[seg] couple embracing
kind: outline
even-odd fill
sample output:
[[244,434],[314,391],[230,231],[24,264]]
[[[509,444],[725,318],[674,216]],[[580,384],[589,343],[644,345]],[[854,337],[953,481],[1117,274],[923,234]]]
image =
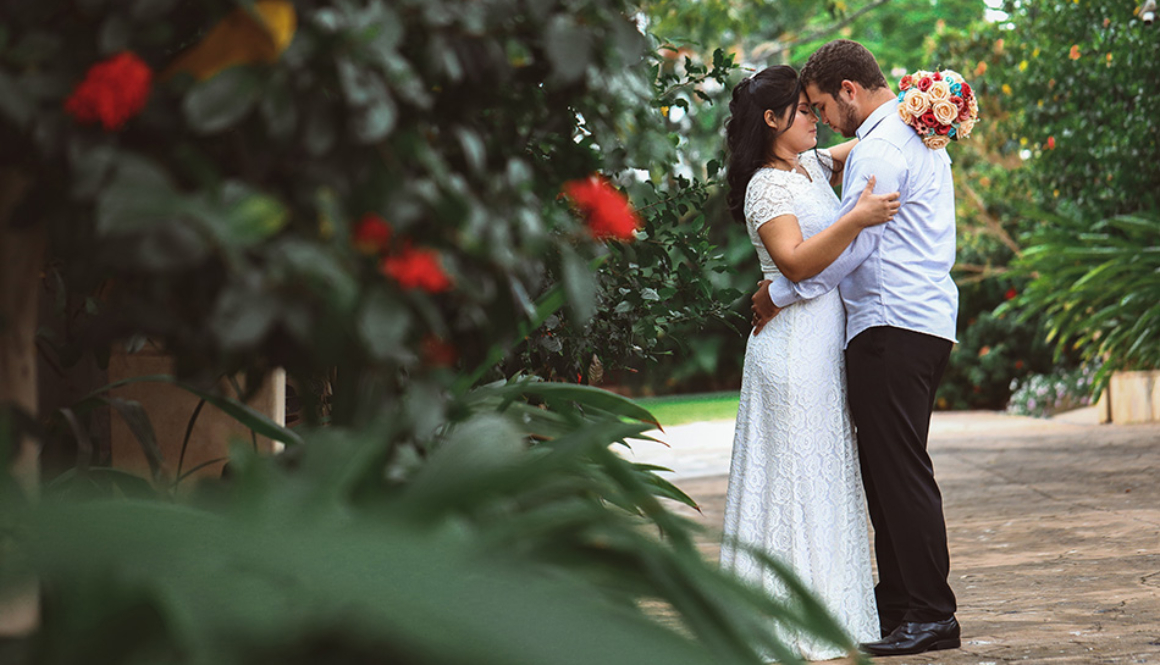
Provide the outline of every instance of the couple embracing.
[[[868,654],[911,654],[960,646],[955,597],[948,584],[949,560],[941,496],[926,447],[933,401],[954,342],[958,295],[950,273],[955,254],[955,212],[950,160],[944,149],[932,149],[899,117],[898,102],[872,54],[857,42],[839,39],[818,49],[798,75],[790,66],[772,66],[735,86],[727,125],[729,204],[733,217],[745,223],[765,276],[753,298],[755,332],[748,340],[727,497],[722,565],[778,594],[778,580],[746,552],[752,547],[787,562]],[[800,636],[785,636],[806,659],[825,660],[845,655]],[[829,150],[816,149],[818,118],[850,140]],[[872,581],[866,508],[874,528],[878,583]],[[831,186],[841,183],[840,201]]]

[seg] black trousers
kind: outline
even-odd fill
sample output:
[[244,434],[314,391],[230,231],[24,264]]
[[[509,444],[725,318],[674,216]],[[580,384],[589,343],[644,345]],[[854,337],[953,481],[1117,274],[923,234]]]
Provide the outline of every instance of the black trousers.
[[862,475],[873,526],[879,581],[875,589],[880,618],[885,626],[904,621],[932,621],[947,618],[956,612],[956,599],[948,583],[949,559],[941,496],[927,449],[927,439],[936,390],[944,372],[953,344],[948,340],[900,328],[874,327],[860,333],[850,342],[846,352],[850,407],[856,428]]

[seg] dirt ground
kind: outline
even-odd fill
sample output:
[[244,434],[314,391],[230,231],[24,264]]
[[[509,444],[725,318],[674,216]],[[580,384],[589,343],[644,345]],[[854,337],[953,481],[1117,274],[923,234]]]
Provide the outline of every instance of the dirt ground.
[[[892,665],[1000,665],[1010,663],[1092,664],[1099,663],[1160,663],[1160,425],[1095,425],[1012,417],[995,414],[946,415],[932,433],[930,448],[943,495],[952,563],[951,583],[958,597],[963,643],[962,649],[875,660]],[[721,527],[727,477],[719,476],[679,479],[676,483],[703,506],[703,522],[717,533]],[[707,535],[702,546],[715,557],[716,543]]]

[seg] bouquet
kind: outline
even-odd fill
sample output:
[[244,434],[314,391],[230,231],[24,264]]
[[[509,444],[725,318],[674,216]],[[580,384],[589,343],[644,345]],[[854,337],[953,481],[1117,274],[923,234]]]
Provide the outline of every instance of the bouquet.
[[944,148],[951,140],[968,139],[978,117],[977,103],[973,90],[960,74],[951,70],[936,72],[920,70],[903,76],[899,83],[899,116],[917,132],[926,146],[932,149]]

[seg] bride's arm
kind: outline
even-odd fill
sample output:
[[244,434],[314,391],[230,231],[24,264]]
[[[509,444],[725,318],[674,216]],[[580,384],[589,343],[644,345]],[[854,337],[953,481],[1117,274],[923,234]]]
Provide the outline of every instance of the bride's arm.
[[864,228],[889,221],[899,208],[898,193],[879,195],[873,194],[874,178],[871,177],[856,206],[825,229],[804,241],[796,215],[786,214],[775,217],[758,228],[757,232],[764,246],[782,274],[791,281],[796,282],[815,276],[832,263]]
[[850,152],[859,143],[856,138],[827,149],[833,160],[833,168],[830,180],[831,186],[836,186],[841,183],[844,166]]

